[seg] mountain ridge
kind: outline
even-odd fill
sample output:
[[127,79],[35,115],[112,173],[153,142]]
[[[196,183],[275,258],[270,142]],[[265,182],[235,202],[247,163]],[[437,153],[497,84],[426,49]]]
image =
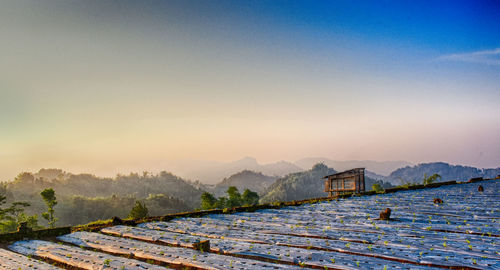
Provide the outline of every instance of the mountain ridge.
[[412,183],[421,182],[425,175],[429,176],[436,173],[442,177],[438,181],[448,181],[452,180],[463,181],[475,177],[493,178],[500,175],[500,168],[478,168],[470,166],[454,165],[443,162],[431,162],[429,163],[422,163],[412,166],[407,166],[396,170],[386,177],[385,176],[382,180],[398,185],[406,182],[410,182]]

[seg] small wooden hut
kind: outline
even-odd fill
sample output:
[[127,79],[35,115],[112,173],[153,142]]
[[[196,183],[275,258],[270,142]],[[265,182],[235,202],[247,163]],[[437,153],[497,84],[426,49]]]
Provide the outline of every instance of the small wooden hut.
[[330,175],[324,176],[325,182],[325,192],[328,192],[330,197],[336,196],[340,194],[347,193],[359,193],[365,191],[365,185],[364,172],[365,168],[356,168],[350,170]]

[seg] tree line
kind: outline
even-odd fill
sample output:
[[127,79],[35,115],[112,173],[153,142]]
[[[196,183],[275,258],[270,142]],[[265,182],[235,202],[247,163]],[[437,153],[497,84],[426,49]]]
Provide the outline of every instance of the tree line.
[[[38,224],[38,215],[27,215],[25,212],[25,208],[30,206],[30,203],[24,202],[13,202],[7,207],[3,207],[6,203],[6,196],[0,194],[0,233],[16,231],[23,222],[29,229],[42,229],[43,227]],[[54,207],[58,204],[55,192],[51,187],[43,190],[40,194],[47,208],[45,212],[41,213],[42,218],[46,220],[49,228],[54,228],[59,218],[56,217],[56,212]],[[145,203],[138,200],[136,200],[127,217],[132,219],[143,218],[149,216],[149,211]],[[164,196],[150,196],[149,200],[160,199]],[[101,209],[104,205],[100,205]]]
[[[58,169],[43,169],[34,173],[21,173],[11,181],[0,183],[0,233],[15,231],[19,223],[25,222],[30,228],[37,229],[42,227],[61,226],[70,226],[89,223],[94,221],[110,219],[114,216],[125,218],[129,217],[131,210],[140,202],[147,210],[147,215],[163,215],[171,213],[190,211],[200,207],[200,197],[203,192],[202,188],[194,182],[190,182],[167,172],[162,172],[155,174],[147,172],[140,174],[118,175],[114,178],[100,177],[89,174],[71,174]],[[55,198],[57,193],[57,200],[50,200],[51,197]],[[46,190],[54,190],[53,194]],[[40,196],[43,191],[45,197]]]
[[227,195],[226,197],[222,196],[218,198],[208,192],[204,192],[201,196],[201,208],[205,210],[212,209],[219,209],[236,207],[241,206],[253,205],[258,204],[259,200],[259,195],[255,192],[245,189],[242,195],[235,186],[231,186],[226,191]]

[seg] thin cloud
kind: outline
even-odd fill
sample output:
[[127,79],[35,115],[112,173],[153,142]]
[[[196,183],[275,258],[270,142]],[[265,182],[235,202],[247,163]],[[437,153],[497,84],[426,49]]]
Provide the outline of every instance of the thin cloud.
[[439,60],[454,61],[466,62],[471,63],[475,63],[491,65],[500,65],[500,48],[495,48],[497,49],[479,51],[468,53],[455,54],[445,55],[438,58]]

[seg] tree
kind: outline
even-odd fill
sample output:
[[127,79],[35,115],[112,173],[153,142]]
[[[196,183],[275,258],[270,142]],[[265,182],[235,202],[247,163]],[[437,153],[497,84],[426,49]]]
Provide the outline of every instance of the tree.
[[255,192],[251,191],[247,188],[244,192],[242,196],[236,187],[230,186],[227,191],[228,197],[222,197],[216,198],[211,194],[205,191],[201,196],[201,205],[202,209],[216,209],[229,208],[236,207],[244,205],[253,205],[258,204],[259,200],[259,195]]
[[372,190],[377,191],[375,192],[380,192],[384,190],[384,189],[381,185],[381,184],[376,182],[376,184],[375,182],[372,186]]
[[55,195],[55,191],[51,188],[46,188],[48,189],[45,189],[40,193],[44,201],[48,208],[47,212],[42,213],[42,217],[48,221],[48,224],[50,228],[54,228],[55,227],[55,223],[58,219],[54,217],[54,206],[57,205],[57,200]]
[[217,199],[211,194],[207,192],[204,192],[201,196],[201,208],[205,210],[210,209],[216,208]]
[[227,198],[225,197],[219,197],[216,202],[214,208],[221,209],[226,207],[227,203]]
[[424,174],[423,184],[426,185],[434,183],[438,178],[441,179],[441,176],[438,174],[434,174],[428,177],[426,176],[428,175]]
[[259,200],[259,195],[255,192],[248,190],[250,189],[245,189],[242,196],[242,201],[243,205],[254,205],[258,204]]
[[[38,229],[39,227],[37,223],[37,215],[31,216],[27,216],[24,212],[24,208],[30,206],[30,204],[25,202],[13,202],[10,207],[6,208],[0,208],[0,232],[11,232],[16,230],[18,226],[21,222],[27,222],[28,227],[35,229]],[[0,194],[0,206],[6,203],[6,196]]]
[[228,196],[229,196],[226,202],[226,206],[230,208],[233,207],[241,206],[241,195],[236,187],[232,186],[230,186],[227,191]]
[[129,213],[128,218],[136,219],[143,218],[147,217],[149,212],[145,204],[146,203],[141,203],[140,201],[136,201],[134,206],[131,210],[130,215]]

